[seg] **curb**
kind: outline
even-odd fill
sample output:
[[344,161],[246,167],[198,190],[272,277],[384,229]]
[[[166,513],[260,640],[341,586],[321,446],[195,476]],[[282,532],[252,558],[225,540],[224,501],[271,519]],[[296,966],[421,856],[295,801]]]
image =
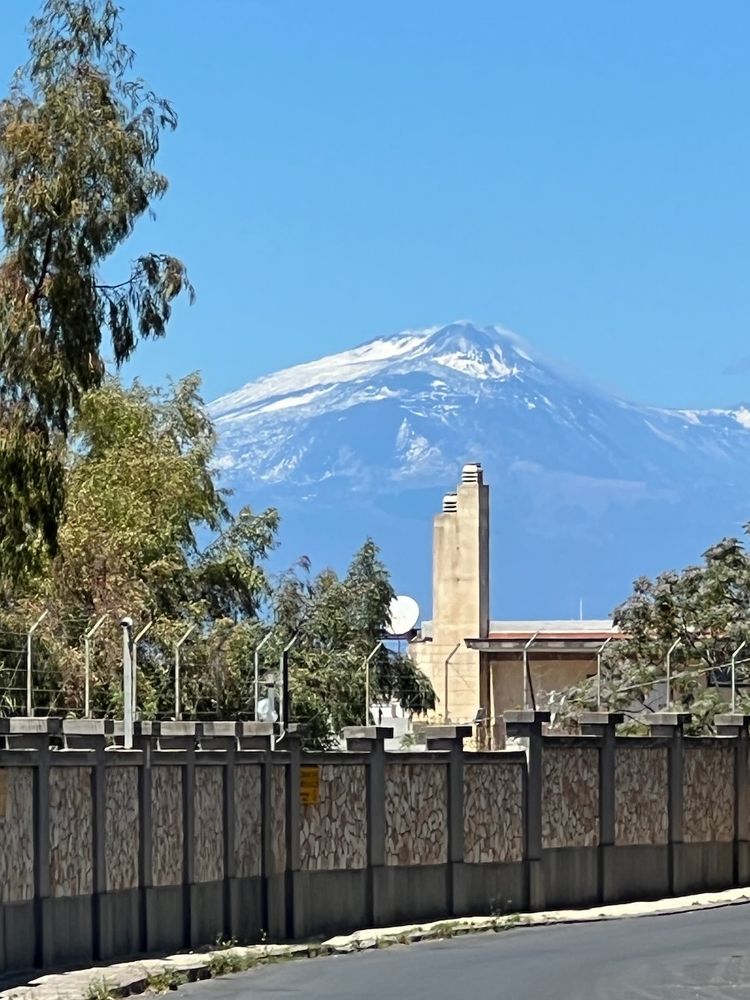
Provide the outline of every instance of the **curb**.
[[364,930],[319,941],[301,944],[236,946],[196,953],[180,953],[161,959],[144,959],[97,968],[40,976],[27,984],[0,992],[0,1000],[104,1000],[144,993],[167,993],[186,983],[227,975],[278,962],[383,948],[476,933],[499,932],[524,927],[582,923],[653,916],[663,916],[750,903],[750,887],[654,901],[600,906],[587,909],[544,911],[531,913],[446,919],[418,924]]

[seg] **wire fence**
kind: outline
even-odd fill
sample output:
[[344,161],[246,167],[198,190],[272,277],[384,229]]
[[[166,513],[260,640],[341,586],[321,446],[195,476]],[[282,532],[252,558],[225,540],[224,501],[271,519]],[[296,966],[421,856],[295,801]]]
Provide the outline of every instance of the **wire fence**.
[[[121,622],[108,614],[89,619],[69,617],[49,622],[45,613],[30,623],[27,630],[0,628],[0,715],[24,715],[78,717],[122,717]],[[136,673],[138,694],[133,705],[135,717],[189,718],[207,721],[225,718],[230,714],[241,721],[257,718],[253,657],[261,675],[275,677],[275,686],[260,692],[276,698],[275,708],[267,706],[264,718],[278,720],[281,709],[280,685],[282,669],[268,648],[264,651],[265,667],[258,663],[258,654],[272,633],[266,632],[240,676],[231,678],[235,688],[229,711],[226,693],[229,682],[220,659],[211,663],[202,662],[198,674],[192,663],[199,633],[180,622],[172,649],[162,644],[156,669],[152,655],[146,675]],[[674,690],[683,681],[705,676],[708,685],[732,689],[733,703],[736,690],[750,686],[750,644],[741,659],[738,655],[716,664],[691,665],[622,684],[616,663],[610,670],[599,657],[599,672],[595,676],[602,707],[631,693],[649,691],[651,702],[662,696],[663,707],[669,708]],[[290,720],[321,731],[332,726],[327,707],[302,709],[303,701],[292,699]],[[370,708],[378,701],[377,691],[364,693],[358,712],[367,723],[372,721]],[[418,704],[422,692],[416,684],[412,693],[401,691],[407,714],[416,714],[408,706]],[[149,622],[134,631],[135,637],[145,645],[151,641]],[[546,703],[535,707],[550,707],[549,697],[558,698],[563,692],[539,692]],[[139,645],[134,642],[134,660]]]

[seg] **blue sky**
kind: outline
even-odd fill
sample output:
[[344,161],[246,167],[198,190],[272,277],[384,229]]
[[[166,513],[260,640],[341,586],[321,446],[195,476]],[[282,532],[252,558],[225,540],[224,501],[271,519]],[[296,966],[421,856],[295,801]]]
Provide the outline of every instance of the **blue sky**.
[[[179,131],[165,141],[161,166],[172,182],[154,225],[143,224],[132,245],[177,253],[187,262],[199,296],[194,308],[178,308],[166,342],[142,347],[129,371],[155,383],[200,368],[210,398],[262,373],[408,327],[464,318],[501,323],[523,334],[537,348],[636,399],[670,405],[714,406],[750,399],[750,61],[750,6],[745,2],[553,0],[377,0],[124,0],[126,38],[139,54],[137,70],[159,91],[173,99],[181,118]],[[38,2],[15,0],[3,4],[0,74],[5,80],[25,55],[23,27]]]

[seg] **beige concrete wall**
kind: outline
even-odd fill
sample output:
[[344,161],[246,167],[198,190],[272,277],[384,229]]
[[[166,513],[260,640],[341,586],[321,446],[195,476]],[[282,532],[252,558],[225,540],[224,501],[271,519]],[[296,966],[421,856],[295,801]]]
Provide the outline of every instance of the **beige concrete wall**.
[[615,759],[615,844],[619,846],[643,844],[659,845],[668,843],[668,799],[669,795],[668,754],[666,747],[627,746],[627,741],[618,740]]
[[221,767],[203,765],[195,769],[194,808],[194,878],[196,882],[218,881],[224,877],[223,785],[223,772]]
[[105,777],[105,840],[106,886],[108,891],[131,889],[138,887],[140,838],[139,819],[138,767],[107,767]]
[[235,874],[239,877],[261,876],[262,808],[262,787],[260,767],[255,765],[241,765],[236,768],[234,799],[235,812],[234,825],[234,856]]
[[447,860],[448,844],[448,808],[447,767],[441,763],[409,763],[385,764],[385,862],[387,866],[444,864]]
[[91,782],[92,771],[90,767],[67,767],[51,767],[49,775],[50,856],[50,888],[52,897],[66,897],[91,894],[93,886],[93,806]]
[[548,848],[575,846],[584,847],[596,846],[599,841],[599,765],[598,750],[579,747],[545,747],[542,757],[542,846]]
[[735,805],[734,776],[734,747],[731,742],[701,743],[696,745],[686,740],[683,768],[683,838],[686,843],[715,842],[731,842],[734,836],[734,809]]
[[472,864],[513,862],[522,860],[524,835],[523,766],[517,763],[484,763],[478,764],[466,764],[464,771],[464,861]]
[[34,773],[31,767],[0,767],[0,902],[10,902],[30,900],[34,895],[34,814],[33,791]]
[[151,799],[153,884],[157,886],[181,884],[183,875],[183,802],[182,769],[179,765],[159,765],[152,768],[152,790]]
[[462,642],[451,658],[447,666],[448,686],[446,692],[446,662],[456,646],[456,642],[449,644],[438,644],[434,642],[413,643],[410,648],[410,654],[419,668],[429,677],[438,699],[434,720],[456,723],[467,723],[473,720],[480,705],[480,691],[479,687],[480,667],[479,653],[466,647]]
[[315,804],[301,806],[300,851],[300,863],[303,870],[363,869],[367,867],[367,806],[366,771],[363,765],[328,764],[320,766],[319,802]]
[[[537,709],[546,708],[550,694],[554,691],[560,691],[579,683],[596,671],[596,657],[578,659],[564,658],[545,660],[535,660],[532,654],[528,660]],[[493,715],[498,718],[506,711],[523,708],[523,664],[520,652],[516,660],[491,660],[492,694]]]

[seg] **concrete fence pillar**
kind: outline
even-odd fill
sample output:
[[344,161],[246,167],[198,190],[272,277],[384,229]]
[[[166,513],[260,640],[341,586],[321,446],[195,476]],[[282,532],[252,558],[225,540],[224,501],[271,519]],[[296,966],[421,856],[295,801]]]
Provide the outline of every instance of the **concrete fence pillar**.
[[602,903],[617,897],[610,888],[608,875],[613,859],[613,851],[615,843],[615,780],[616,748],[616,726],[624,720],[623,713],[595,712],[581,713],[579,720],[582,734],[600,738],[599,761],[599,859],[598,881],[599,897]]
[[542,849],[542,725],[550,721],[551,713],[540,711],[514,711],[504,713],[506,736],[520,738],[526,742],[527,762],[524,801],[524,855],[526,870],[527,908],[533,910],[544,909],[545,900]]
[[[224,878],[223,899],[223,919],[225,939],[235,938],[236,922],[236,908],[233,904],[232,891],[236,881],[237,872],[235,861],[235,821],[236,799],[235,791],[237,742],[236,733],[233,739],[228,738],[224,752],[222,795],[223,827]],[[204,727],[204,734],[207,723]]]
[[293,939],[298,937],[296,914],[301,908],[294,905],[297,890],[296,875],[300,869],[300,837],[301,821],[300,774],[302,750],[301,746],[304,735],[304,727],[297,724],[290,724],[277,744],[277,748],[288,753],[289,759],[286,777],[286,861],[285,886],[286,938]]
[[139,921],[141,950],[146,953],[149,949],[149,922],[151,910],[150,898],[153,888],[152,762],[153,743],[151,737],[140,732],[137,724],[134,739],[134,746],[142,753],[142,763],[138,770],[139,840]]
[[93,847],[92,856],[93,864],[92,927],[92,952],[95,959],[102,960],[110,956],[110,926],[109,913],[104,902],[104,897],[107,891],[106,855],[106,781],[105,758],[105,736],[98,735],[90,741],[95,757],[91,780],[93,832]]
[[50,771],[50,755],[49,738],[46,731],[35,736],[33,748],[37,751],[38,761],[34,774],[34,880],[35,906],[36,946],[36,966],[43,968],[49,967],[52,963],[54,951],[53,926],[50,909],[50,800],[49,793]]
[[195,759],[197,735],[188,736],[184,750],[184,762],[182,766],[183,844],[183,942],[188,946],[201,943],[193,940],[193,886],[195,878]]
[[[261,908],[261,924],[263,932],[272,940],[283,938],[286,934],[286,893],[285,874],[276,870],[275,863],[273,834],[273,818],[274,808],[273,785],[274,767],[287,767],[287,754],[271,750],[270,736],[261,760],[261,863],[260,868],[262,895]],[[285,816],[287,809],[285,800]]]
[[714,718],[718,736],[736,737],[735,750],[735,817],[734,840],[733,879],[735,886],[747,885],[750,880],[750,790],[748,786],[748,751],[750,744],[748,737],[748,729],[750,725],[750,715],[736,714],[724,714]]
[[447,790],[448,788],[448,846],[447,893],[449,913],[456,914],[457,883],[460,878],[460,867],[464,861],[464,761],[463,740],[472,737],[473,728],[470,724],[462,726],[437,726],[429,727],[425,730],[427,751],[447,751],[449,756]]
[[684,883],[684,877],[682,861],[684,801],[683,782],[684,760],[684,726],[690,721],[691,715],[687,713],[653,713],[646,720],[654,737],[668,738],[668,828],[669,858],[669,890],[671,895],[681,895]]
[[382,904],[379,891],[382,873],[385,866],[385,832],[386,826],[385,803],[385,757],[384,740],[393,738],[394,730],[390,727],[368,726],[345,727],[342,734],[348,751],[369,754],[366,772],[367,790],[367,901],[371,925],[376,926],[387,920]]

